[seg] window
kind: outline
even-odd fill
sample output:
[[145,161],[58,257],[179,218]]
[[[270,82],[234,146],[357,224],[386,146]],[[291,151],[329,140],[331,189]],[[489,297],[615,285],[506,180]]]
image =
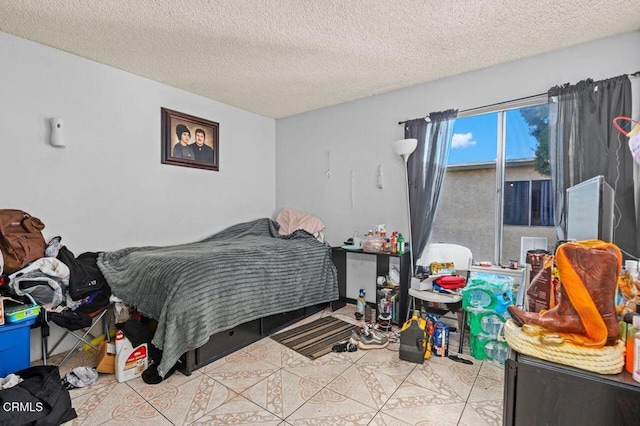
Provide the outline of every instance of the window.
[[548,179],[544,180],[505,181],[503,224],[508,225],[541,226],[553,226],[553,199],[551,195],[551,181]]
[[555,243],[555,232],[553,217],[553,198],[550,182],[550,167],[548,149],[548,108],[545,95],[537,99],[503,104],[501,109],[474,115],[460,116],[455,123],[447,170],[432,234],[431,240],[460,244],[470,248],[476,261],[485,260],[501,263],[510,259],[519,259],[521,237],[546,237],[551,245]]

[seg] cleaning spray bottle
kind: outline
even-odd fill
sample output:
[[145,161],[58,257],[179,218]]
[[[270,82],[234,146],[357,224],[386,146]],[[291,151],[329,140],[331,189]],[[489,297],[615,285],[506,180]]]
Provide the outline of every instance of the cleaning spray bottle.
[[144,343],[134,348],[129,340],[124,335],[121,330],[117,332],[116,339],[116,350],[115,375],[118,382],[123,382],[140,376],[148,368],[148,345]]

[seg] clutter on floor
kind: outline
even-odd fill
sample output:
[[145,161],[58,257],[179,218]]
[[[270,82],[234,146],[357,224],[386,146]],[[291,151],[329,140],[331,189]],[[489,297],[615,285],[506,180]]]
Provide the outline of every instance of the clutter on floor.
[[[4,407],[0,411],[0,424],[25,424],[58,425],[70,421],[77,417],[76,412],[72,406],[69,391],[63,386],[59,371],[57,366],[34,366],[14,372],[18,382],[5,389],[0,390],[0,407]],[[12,377],[10,381],[15,382],[16,378]]]
[[68,390],[76,388],[80,388],[89,386],[97,381],[98,377],[98,373],[95,368],[85,367],[76,367],[70,372],[65,375],[62,379],[62,383],[64,387]]
[[348,340],[356,326],[352,324],[333,317],[323,317],[307,324],[303,324],[287,330],[271,335],[272,339],[311,359],[316,359],[331,352],[334,345],[344,341]]
[[389,343],[389,339],[386,333],[375,328],[375,325],[367,324],[358,330],[353,330],[350,339],[350,343],[363,350],[376,349],[382,349],[387,347]]
[[332,352],[353,352],[357,351],[358,347],[354,344],[350,342],[345,341],[337,344],[332,347]]

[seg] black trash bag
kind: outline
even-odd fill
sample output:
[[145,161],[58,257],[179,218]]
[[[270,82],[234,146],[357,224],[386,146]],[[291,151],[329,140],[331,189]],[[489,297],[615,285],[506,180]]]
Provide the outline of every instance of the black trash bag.
[[98,254],[91,252],[82,253],[76,258],[72,252],[65,246],[61,246],[56,258],[69,267],[70,272],[69,285],[69,293],[73,301],[80,300],[100,290],[109,297],[111,292],[105,278],[97,265],[97,260]]
[[24,380],[9,389],[0,390],[0,418],[0,426],[28,425],[47,426],[57,426],[74,419],[77,415],[71,404],[71,399],[68,390],[63,387],[58,367],[51,365],[47,366],[33,366],[14,373]]

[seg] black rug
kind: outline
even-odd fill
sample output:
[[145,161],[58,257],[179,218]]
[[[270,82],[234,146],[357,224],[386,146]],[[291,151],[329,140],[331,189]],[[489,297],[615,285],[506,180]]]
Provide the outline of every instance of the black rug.
[[325,317],[300,326],[271,336],[272,339],[305,356],[311,359],[315,359],[330,352],[333,346],[339,342],[349,340],[352,331],[358,328],[357,326],[338,319],[333,317]]

